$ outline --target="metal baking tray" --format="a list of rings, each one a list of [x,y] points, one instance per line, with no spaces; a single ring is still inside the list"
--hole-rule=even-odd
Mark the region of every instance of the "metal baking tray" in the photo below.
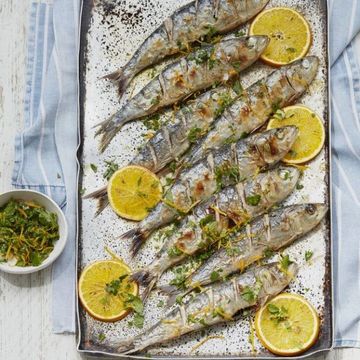
[[[121,166],[125,166],[145,140],[141,135],[147,132],[140,120],[127,124],[102,155],[98,151],[98,139],[94,139],[94,125],[105,119],[120,107],[115,85],[100,78],[125,63],[144,39],[169,15],[178,7],[188,2],[187,0],[94,0],[83,2],[81,30],[80,73],[81,146],[78,155],[81,166],[79,189],[93,190],[105,184],[102,174],[105,168],[104,160],[115,160]],[[204,334],[199,332],[186,335],[177,340],[135,355],[118,355],[108,344],[134,335],[140,331],[128,327],[128,318],[115,323],[104,323],[94,320],[78,305],[77,309],[78,323],[78,351],[83,353],[131,358],[149,358],[216,359],[255,358],[262,359],[275,358],[255,338],[255,354],[248,339],[250,331],[249,320],[240,318],[236,321],[206,329]],[[270,0],[267,8],[277,6],[289,6],[303,13],[309,22],[313,32],[313,42],[309,53],[320,57],[320,69],[309,89],[299,102],[309,106],[322,116],[327,132],[325,147],[318,157],[310,163],[302,180],[304,189],[295,191],[284,203],[325,202],[331,207],[330,194],[330,155],[329,72],[328,49],[328,12],[326,0]],[[308,235],[285,250],[301,267],[299,274],[287,290],[304,295],[315,307],[321,316],[321,328],[319,340],[301,358],[331,349],[333,341],[331,210],[321,225]],[[79,195],[79,227],[77,265],[78,275],[88,263],[108,257],[104,249],[107,245],[134,268],[147,264],[154,256],[158,245],[154,237],[148,241],[146,248],[134,261],[129,257],[129,242],[118,240],[119,235],[135,225],[120,218],[108,208],[95,218],[96,202],[89,200],[82,200]],[[145,327],[152,325],[167,311],[156,306],[162,295],[154,290],[145,307]],[[241,75],[242,84],[246,87],[273,70],[268,66],[258,62]],[[125,99],[138,91],[149,79],[149,71],[144,71],[132,84],[125,95]],[[212,339],[200,347],[194,353],[190,350],[208,334],[223,335],[224,339]],[[305,264],[304,255],[305,250],[312,250],[315,254],[311,265]],[[91,171],[90,163],[98,165],[98,172]],[[164,275],[163,283],[168,281],[171,273]],[[106,341],[98,340],[101,333],[106,337]]]

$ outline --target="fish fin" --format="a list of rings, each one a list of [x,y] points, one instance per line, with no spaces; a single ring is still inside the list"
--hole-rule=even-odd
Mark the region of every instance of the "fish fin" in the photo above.
[[[120,130],[128,121],[126,118],[119,118],[119,116],[117,112],[110,117],[106,120],[98,124],[99,129],[96,131],[95,136],[101,135],[99,150],[102,154],[115,136]]]
[[[149,283],[144,290],[142,294],[142,301],[144,302],[148,297],[152,289],[153,289],[159,278],[159,276],[154,276],[150,282]]]
[[[136,255],[144,241],[146,240],[148,233],[142,230],[140,229],[142,228],[137,227],[126,232],[120,236],[120,239],[132,239],[132,243],[130,249],[130,251],[133,258]]]
[[[125,74],[125,71],[121,68],[111,73],[104,76],[103,78],[106,79],[116,82],[118,86],[118,90],[119,96],[122,96],[129,84],[133,78],[133,75],[130,76]]]
[[[107,187],[105,186],[101,188],[100,188],[97,190],[84,196],[83,199],[94,199],[98,200],[97,209],[95,215],[96,216],[97,216],[106,208],[109,203],[107,195]]]

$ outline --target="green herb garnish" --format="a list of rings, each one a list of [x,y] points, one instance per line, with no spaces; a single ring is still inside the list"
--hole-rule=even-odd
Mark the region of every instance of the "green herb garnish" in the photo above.
[[[129,293],[130,294],[126,294],[127,298],[125,302],[126,305],[128,309],[132,309],[135,312],[132,324],[138,328],[142,328],[144,323],[144,307],[140,297],[133,295]]]
[[[92,163],[91,162],[90,167],[94,173],[96,173],[98,169],[97,165]]]
[[[145,125],[148,130],[154,131],[158,131],[161,127],[160,115],[158,114],[156,114],[143,120],[143,124]]]
[[[110,180],[111,176],[119,169],[119,165],[116,163],[112,161],[105,161],[106,167],[106,169],[104,173],[103,174],[103,178],[107,179],[105,180]]]
[[[103,333],[99,333],[98,338],[99,341],[101,342],[105,340],[106,338],[105,334]]]
[[[294,262],[290,260],[289,255],[281,255],[280,264],[281,270],[286,271],[287,271],[289,266]]]
[[[57,215],[47,210],[42,206],[32,201],[25,201],[12,199],[0,208],[0,261],[6,261],[16,258],[16,266],[39,266],[49,255],[53,251],[55,242],[59,239],[59,229]]]
[[[278,323],[279,323],[288,319],[288,313],[287,309],[283,306],[279,307],[271,303],[270,302],[267,306],[267,309],[271,315],[270,314],[270,319],[275,321]]]
[[[251,303],[255,301],[256,297],[256,295],[254,291],[249,287],[245,287],[245,288],[241,294],[241,296],[246,302]]]
[[[233,101],[233,99],[228,92],[225,92],[219,95],[218,104],[219,105],[215,112],[215,117],[219,117],[225,110],[228,106],[230,106]]]
[[[113,280],[105,285],[105,290],[107,293],[115,296],[118,295],[119,290],[123,280],[129,275],[125,274],[114,280]]]
[[[219,280],[220,276],[219,272],[215,271],[213,271],[212,273],[211,271],[210,278],[212,282],[214,282],[218,280]]]
[[[180,249],[175,246],[171,247],[167,250],[168,255],[171,257],[171,258],[180,256],[183,252]]]
[[[189,141],[191,144],[196,142],[201,136],[202,134],[202,130],[199,128],[195,126],[190,129],[188,134],[187,137]]]
[[[258,194],[253,194],[255,195],[247,196],[245,199],[246,203],[249,205],[254,206],[258,205],[261,199],[261,196]]]
[[[307,263],[313,256],[313,251],[309,250],[305,251],[305,259]]]

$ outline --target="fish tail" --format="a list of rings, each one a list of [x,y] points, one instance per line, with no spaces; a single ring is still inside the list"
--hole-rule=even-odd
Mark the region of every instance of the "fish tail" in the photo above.
[[[141,296],[143,302],[147,299],[151,291],[155,285],[159,278],[159,274],[154,273],[156,274],[151,273],[149,269],[145,269],[133,274],[131,277],[131,279],[145,286]]]
[[[111,73],[104,76],[103,78],[106,79],[116,82],[118,86],[118,90],[119,96],[122,96],[131,81],[133,77],[133,75],[127,75],[123,68],[121,68]]]
[[[109,203],[107,195],[107,187],[105,186],[91,193],[84,196],[83,199],[94,199],[98,200],[97,209],[95,215],[96,216],[97,216],[106,208]]]
[[[145,231],[138,227],[137,227],[126,232],[119,237],[122,239],[132,239],[132,242],[130,250],[132,256],[135,256],[141,247],[141,246],[146,239],[149,233]]]
[[[99,126],[99,129],[96,131],[95,136],[101,135],[99,150],[102,154],[107,147],[115,136],[120,130],[128,121],[128,119],[119,117],[119,113],[114,113],[111,117],[95,126]]]

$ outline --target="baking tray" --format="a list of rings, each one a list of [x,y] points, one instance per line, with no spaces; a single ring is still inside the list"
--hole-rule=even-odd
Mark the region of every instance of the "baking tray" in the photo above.
[[[98,139],[94,139],[94,125],[105,119],[120,107],[115,86],[100,78],[125,63],[145,38],[169,15],[178,7],[190,1],[186,0],[94,0],[84,1],[82,12],[80,57],[80,104],[81,144],[78,155],[81,166],[79,181],[79,192],[89,192],[105,184],[102,174],[105,168],[105,160],[115,160],[121,166],[125,167],[138,148],[145,140],[141,135],[147,131],[140,121],[127,124],[102,155],[97,152]],[[276,357],[264,349],[255,338],[255,354],[249,341],[250,328],[249,320],[241,318],[235,322],[216,326],[205,330],[205,334],[199,332],[186,335],[177,340],[135,355],[117,355],[109,344],[134,335],[140,331],[127,326],[131,316],[116,323],[103,323],[90,318],[78,303],[77,312],[78,351],[88,354],[129,358],[149,358],[218,359],[253,358],[264,359]],[[309,53],[320,57],[320,69],[309,89],[299,102],[311,107],[323,118],[327,134],[324,149],[317,158],[310,163],[302,182],[304,189],[295,191],[284,203],[324,202],[331,206],[330,156],[329,71],[328,48],[328,12],[326,0],[270,0],[267,8],[277,6],[290,6],[304,14],[313,30],[313,42]],[[333,332],[331,210],[319,227],[284,251],[297,261],[301,266],[299,274],[288,290],[304,295],[317,309],[321,317],[320,337],[316,344],[299,358],[306,357],[332,348]],[[95,217],[96,203],[90,200],[82,200],[79,195],[79,226],[77,267],[79,275],[84,267],[92,261],[108,258],[105,247],[109,247],[133,267],[137,268],[150,262],[154,256],[159,245],[154,236],[135,260],[129,258],[129,242],[118,241],[118,235],[133,227],[133,223],[120,219],[107,207],[100,216]],[[155,290],[145,306],[145,328],[156,322],[167,310],[155,306],[163,296]],[[240,76],[245,87],[269,73],[273,69],[258,62]],[[125,95],[125,99],[135,93],[150,79],[149,71],[145,71],[135,79]],[[212,339],[204,344],[194,353],[190,350],[208,334],[223,335],[225,339]],[[305,250],[313,250],[314,257],[311,265],[305,264],[304,255]],[[96,164],[99,170],[95,173],[90,167],[91,163]],[[166,283],[172,275],[168,272],[161,283]],[[157,71],[168,62],[156,66]],[[247,24],[241,28],[247,29]]]

